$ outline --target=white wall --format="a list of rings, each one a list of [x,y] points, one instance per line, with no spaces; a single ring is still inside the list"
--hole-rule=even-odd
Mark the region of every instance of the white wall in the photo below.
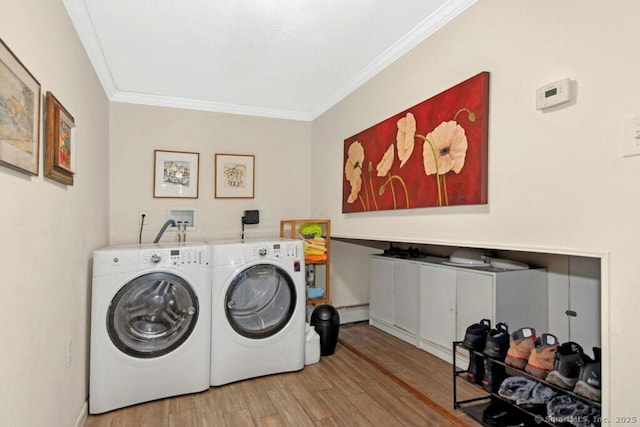
[[[147,211],[149,222],[143,229],[143,242],[152,242],[165,221],[169,209],[182,207],[195,208],[195,231],[188,233],[187,241],[225,239],[239,239],[241,235],[241,220],[244,210],[259,209],[261,224],[245,226],[245,239],[279,236],[279,220],[291,218],[305,218],[309,215],[310,197],[310,123],[282,120],[126,104],[112,103],[111,108],[110,176],[111,184],[111,243],[136,243],[139,235],[139,211]],[[198,199],[179,199],[153,198],[153,173],[154,153],[155,149],[198,152],[200,156],[199,195]],[[214,199],[214,157],[215,153],[255,154],[255,199]],[[175,240],[175,233],[167,231],[163,237],[162,242]]]
[[[369,278],[369,256],[375,253],[379,254],[387,246],[382,242],[369,242],[332,239],[331,246],[331,300],[333,305],[339,308],[368,304],[370,299]]]
[[[78,129],[78,173],[75,186],[67,188],[38,176],[31,178],[0,166],[0,182],[7,205],[0,213],[0,234],[8,244],[2,248],[3,284],[0,294],[5,316],[0,357],[0,425],[69,426],[81,412],[87,395],[89,298],[92,250],[108,243],[136,242],[139,209],[151,214],[142,240],[151,241],[163,223],[168,207],[195,206],[202,220],[192,240],[239,236],[241,212],[246,209],[261,210],[261,225],[247,228],[247,236],[275,235],[280,218],[313,216],[332,218],[332,234],[347,237],[603,256],[605,347],[605,403],[613,416],[638,416],[633,389],[640,376],[633,368],[640,343],[635,337],[636,306],[640,292],[635,285],[635,245],[640,233],[634,221],[640,208],[640,195],[629,186],[640,179],[640,157],[624,159],[620,156],[621,117],[640,113],[639,61],[632,56],[640,39],[636,24],[640,3],[630,0],[602,3],[596,0],[532,3],[521,0],[482,0],[311,124],[118,104],[111,106],[111,124],[106,100],[61,3],[41,0],[0,0],[0,35],[42,84],[43,92],[51,90],[74,116]],[[483,70],[491,72],[489,163],[489,204],[481,207],[442,208],[341,215],[342,140]],[[200,198],[194,201],[152,199],[153,149],[195,150],[201,153]],[[217,152],[256,154],[256,200],[213,199],[213,154]],[[566,76],[577,82],[577,103],[549,114],[534,110],[535,88]],[[361,290],[348,290],[362,264],[349,265],[350,242],[338,246],[340,261],[331,270],[346,288],[335,290],[344,299],[363,297]],[[74,359],[66,369],[66,347],[70,337]]]
[[[640,193],[631,186],[640,181],[640,157],[621,157],[622,118],[640,112],[640,60],[634,56],[640,37],[636,19],[640,14],[640,3],[630,0],[605,3],[596,0],[553,2],[482,0],[312,123],[312,185],[316,195],[311,202],[312,216],[332,218],[332,235],[342,237],[523,250],[602,257],[603,301],[604,404],[611,415],[624,416],[640,415],[633,389],[640,376],[633,368],[635,355],[640,353],[640,341],[636,339],[637,307],[640,291],[636,285],[637,249],[640,233],[636,220],[640,207]],[[341,210],[341,181],[343,177],[343,140],[482,71],[490,71],[489,156],[489,203],[485,206],[438,208],[342,215]],[[546,114],[535,110],[535,89],[566,76],[577,82],[576,102]],[[342,276],[351,276],[351,272],[335,272]]]
[[[42,144],[40,150],[40,175],[31,177],[0,166],[0,184],[3,203],[0,216],[2,283],[0,287],[0,300],[2,304],[2,326],[0,330],[0,426],[72,426],[83,418],[88,391],[88,333],[92,251],[108,242],[108,103],[61,1],[33,0],[0,0],[0,36],[41,84],[43,96],[49,89],[74,117],[76,125],[77,171],[74,184],[70,188],[42,177]],[[71,365],[66,367],[67,347],[71,339]]]

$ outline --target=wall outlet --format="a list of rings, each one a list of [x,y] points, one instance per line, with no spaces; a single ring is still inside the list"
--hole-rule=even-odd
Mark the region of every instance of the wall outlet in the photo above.
[[[138,211],[137,224],[140,225],[148,225],[149,223],[149,216],[148,211]],[[142,222],[143,220],[142,216],[143,214],[145,215],[144,218],[144,222]]]

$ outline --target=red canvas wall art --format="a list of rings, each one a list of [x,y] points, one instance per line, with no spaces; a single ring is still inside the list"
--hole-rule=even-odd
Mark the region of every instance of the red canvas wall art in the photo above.
[[[349,138],[344,141],[343,213],[442,206],[487,204],[488,101],[489,91],[489,72],[483,72],[467,80]]]

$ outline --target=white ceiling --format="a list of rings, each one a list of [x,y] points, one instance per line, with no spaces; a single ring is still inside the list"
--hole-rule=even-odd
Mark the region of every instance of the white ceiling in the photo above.
[[[302,120],[312,120],[335,104],[476,1],[471,0],[122,0],[63,0],[108,97],[113,101]]]

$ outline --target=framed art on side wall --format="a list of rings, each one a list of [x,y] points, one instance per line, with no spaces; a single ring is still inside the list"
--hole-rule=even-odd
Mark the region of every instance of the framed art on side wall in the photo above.
[[[215,154],[215,198],[254,198],[255,172],[255,155],[231,154]]]
[[[44,176],[67,185],[73,185],[74,181],[74,173],[76,165],[76,143],[73,131],[75,124],[73,118],[51,92],[47,92],[45,100],[46,108],[45,129],[46,127],[45,138]]]
[[[41,85],[4,43],[0,38],[0,164],[10,167],[24,173],[37,176],[39,172],[39,146]]]
[[[195,152],[167,151],[163,150],[154,150],[154,198],[198,198],[199,170],[199,153]]]

